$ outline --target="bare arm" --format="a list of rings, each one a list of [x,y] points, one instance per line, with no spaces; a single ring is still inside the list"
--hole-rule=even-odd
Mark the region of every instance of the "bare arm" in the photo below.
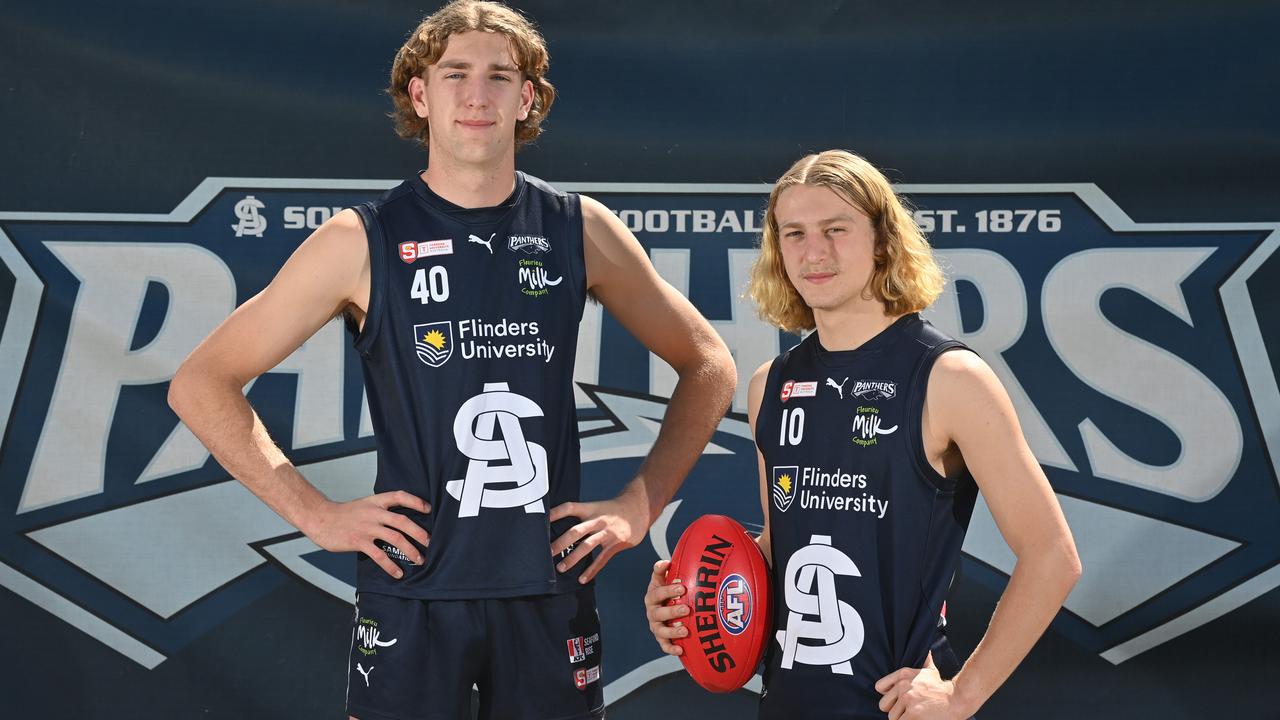
[[[664,653],[679,656],[683,650],[671,641],[676,638],[687,636],[688,632],[680,619],[689,613],[687,605],[667,605],[668,601],[684,594],[684,585],[679,583],[666,584],[666,574],[670,564],[670,560],[660,560],[655,563],[644,599],[649,628]],[[749,385],[748,400],[748,419],[754,437],[757,419],[771,362],[766,362],[754,373]],[[758,481],[765,528],[756,541],[767,563],[771,562],[767,484],[763,456],[758,452]]]
[[[944,682],[913,669],[903,669],[876,683],[892,708],[890,718],[967,718],[976,712],[1017,667],[1050,623],[1080,575],[1081,567],[1072,536],[1052,489],[1023,436],[1009,397],[989,367],[972,353],[952,352],[940,357],[929,379],[925,418],[926,446],[956,446],[979,486],[1000,531],[1018,560],[982,641],[953,681]]]
[[[407,494],[386,494],[338,506],[305,480],[272,440],[241,391],[248,382],[277,365],[334,316],[350,306],[363,315],[369,292],[369,260],[363,227],[354,211],[343,211],[320,228],[295,251],[266,289],[240,306],[187,357],[170,384],[169,404],[225,469],[286,520],[327,549],[365,551],[394,576],[401,572],[372,541],[378,538],[397,546],[410,557],[420,561],[420,555],[399,532],[427,542],[426,532],[389,508],[398,504],[425,511],[425,503]]]
[[[599,546],[602,554],[581,575],[583,583],[591,579],[616,552],[635,545],[662,511],[700,455],[731,402],[736,385],[735,365],[724,343],[691,303],[658,275],[637,240],[611,212],[598,202],[583,196],[584,246],[588,287],[616,319],[645,346],[673,367],[679,377],[656,441],[637,474],[615,499],[606,503],[565,503],[552,510],[551,521],[573,516],[582,520],[552,544],[553,555],[579,543],[560,565],[563,572]]]

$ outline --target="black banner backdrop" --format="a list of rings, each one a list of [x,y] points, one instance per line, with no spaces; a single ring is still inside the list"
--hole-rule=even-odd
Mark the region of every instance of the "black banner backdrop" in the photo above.
[[[1019,4],[709,3],[520,3],[545,29],[560,95],[542,140],[517,158],[521,169],[603,200],[637,233],[661,271],[712,319],[747,372],[792,340],[758,324],[740,292],[768,182],[804,151],[847,146],[886,168],[915,203],[954,280],[932,318],[980,349],[1010,387],[1030,441],[1060,495],[1080,543],[1087,575],[1046,637],[981,716],[1122,717],[1143,711],[1171,718],[1276,717],[1274,638],[1280,637],[1280,499],[1275,460],[1280,437],[1277,192],[1280,181],[1280,115],[1273,44],[1280,11],[1261,1],[1211,10],[1192,3],[1079,4],[1048,11]],[[349,627],[349,559],[322,554],[250,498],[192,445],[162,401],[175,364],[229,309],[259,289],[312,226],[424,165],[423,152],[394,138],[381,90],[395,48],[428,7],[381,3],[222,3],[214,6],[139,3],[16,4],[0,20],[0,324],[0,610],[8,621],[0,696],[6,714],[42,717],[341,717]],[[612,717],[752,716],[755,694],[711,697],[693,686],[648,638],[639,606],[646,568],[696,515],[713,510],[760,522],[742,415],[731,415],[650,541],[615,559],[599,583],[608,650],[603,673]],[[249,391],[278,439],[314,481],[336,498],[368,491],[370,445],[356,366],[333,325]],[[627,480],[672,381],[606,316],[588,316],[578,362],[586,495],[605,497]],[[951,633],[963,653],[979,639],[1012,560],[979,511],[951,603]]]

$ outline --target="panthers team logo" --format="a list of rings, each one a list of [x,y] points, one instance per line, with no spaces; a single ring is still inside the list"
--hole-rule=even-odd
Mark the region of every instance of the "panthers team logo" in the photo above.
[[[774,505],[779,511],[784,512],[790,507],[794,499],[799,467],[795,466],[774,466],[772,470],[771,495]]]
[[[850,392],[852,396],[868,401],[887,400],[894,398],[897,393],[897,387],[895,382],[859,380],[854,383]]]
[[[417,357],[425,364],[431,367],[440,367],[451,357],[454,345],[451,320],[432,323],[414,325],[414,346]]]
[[[543,236],[521,235],[514,235],[509,237],[508,247],[510,251],[515,252],[520,251],[530,255],[550,253],[551,247],[549,240]]]

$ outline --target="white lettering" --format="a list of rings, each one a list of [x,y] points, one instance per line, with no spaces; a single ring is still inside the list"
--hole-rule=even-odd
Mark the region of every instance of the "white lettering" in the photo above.
[[[1169,465],[1154,466],[1133,458],[1115,445],[1088,417],[1078,425],[1093,472],[1097,476],[1195,502],[1210,500],[1232,479],[1242,456],[1243,439],[1238,417],[1224,394],[1200,371],[1176,355],[1114,326],[1103,314],[1099,304],[1104,293],[1111,288],[1123,288],[1141,294],[1191,326],[1192,321],[1180,284],[1215,250],[1211,248],[1171,248],[1151,249],[1105,248],[1074,253],[1057,264],[1046,277],[1043,294],[1046,334],[1055,351],[1079,378],[1098,391],[1139,410],[1170,428],[1181,444],[1179,457]]]
[[[1041,464],[1076,472],[1076,467],[1003,357],[1003,353],[1016,343],[1025,329],[1027,317],[1026,289],[1018,272],[1001,254],[986,250],[966,249],[937,251],[944,266],[950,266],[951,281],[925,316],[944,332],[968,345],[988,363],[1007,391],[1015,408],[1029,446]],[[963,329],[955,284],[960,281],[968,281],[978,289],[983,305],[983,321],[980,327],[968,332]]]
[[[98,493],[103,489],[106,445],[121,387],[167,382],[190,350],[233,310],[235,299],[234,281],[225,264],[210,251],[192,244],[49,242],[47,247],[81,283],[72,310],[68,337],[47,417],[33,458],[19,508],[19,513]],[[138,350],[130,350],[143,300],[150,282],[158,282],[170,291],[164,321],[155,338]]]

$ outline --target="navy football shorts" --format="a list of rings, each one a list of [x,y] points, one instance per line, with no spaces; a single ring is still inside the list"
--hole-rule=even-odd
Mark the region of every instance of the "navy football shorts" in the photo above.
[[[367,593],[357,595],[348,681],[347,712],[360,720],[465,720],[472,717],[472,685],[478,689],[480,720],[564,720],[603,717],[604,705],[601,675],[602,645],[593,587],[587,586],[569,594],[468,600],[425,600]]]

